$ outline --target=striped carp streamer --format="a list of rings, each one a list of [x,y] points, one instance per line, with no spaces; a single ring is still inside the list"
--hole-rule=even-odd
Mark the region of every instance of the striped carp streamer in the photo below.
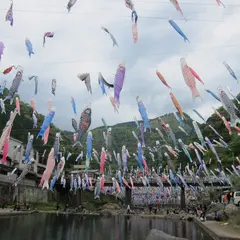
[[[218,89],[220,100],[221,98],[221,102],[224,109],[226,110],[230,117],[230,123],[232,127],[238,126],[237,125],[237,123],[240,123],[240,120],[236,114],[235,106],[232,101],[231,101],[226,93],[219,87]]]
[[[190,67],[189,68],[189,69],[193,76],[200,82],[204,85],[204,83],[198,74]]]
[[[6,100],[10,100],[11,105],[13,101],[13,99],[14,97],[16,93],[17,93],[21,83],[24,80],[22,79],[23,73],[23,69],[21,68],[20,67],[16,74],[14,79],[13,79],[11,87],[10,87],[8,95],[5,97],[4,101]]]
[[[173,103],[175,107],[179,113],[182,120],[184,119],[184,117],[182,109],[179,103],[176,98],[172,92],[170,92],[170,95]]]
[[[190,89],[192,93],[193,100],[198,97],[201,97],[199,92],[197,88],[196,87],[196,83],[194,75],[192,73],[189,68],[185,59],[186,58],[181,58],[180,60],[182,72],[183,77],[186,83]]]

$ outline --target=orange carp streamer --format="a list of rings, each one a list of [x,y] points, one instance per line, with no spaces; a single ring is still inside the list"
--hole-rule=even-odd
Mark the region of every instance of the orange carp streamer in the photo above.
[[[184,117],[182,109],[179,103],[176,98],[171,91],[170,95],[173,103],[175,107],[179,113],[182,120],[184,119]]]

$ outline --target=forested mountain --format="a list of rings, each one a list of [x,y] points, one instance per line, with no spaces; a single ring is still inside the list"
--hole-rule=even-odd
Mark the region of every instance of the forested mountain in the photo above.
[[[137,153],[137,142],[133,136],[132,131],[134,131],[138,136],[140,140],[141,138],[140,131],[137,127],[134,121],[130,122],[122,123],[112,126],[107,126],[112,128],[113,148],[116,152],[121,154],[122,145],[126,146],[131,156],[129,160],[129,166],[133,165],[135,167],[139,165],[132,155],[132,153]],[[145,133],[145,140],[146,146],[152,147],[156,145],[156,141],[159,140],[161,143],[161,139],[155,128],[162,129],[157,119],[150,120],[151,130],[151,134],[149,130]],[[177,139],[180,138],[186,142],[188,137],[178,128],[178,122],[173,114],[167,114],[161,117],[162,120],[170,125]],[[102,147],[105,147],[105,144],[103,136],[103,132],[106,132],[106,128],[104,126],[92,129],[93,139],[93,148],[97,150],[100,154]],[[184,128],[188,132],[190,137],[193,134],[192,119],[185,113]],[[148,163],[149,167],[154,166],[158,166],[158,162],[157,157],[155,162],[152,161],[149,155],[149,151],[147,149],[145,152],[145,156],[149,159]],[[100,167],[94,159],[91,163],[91,167],[96,168]],[[86,135],[82,142],[84,150],[86,149]],[[111,165],[114,170],[117,166],[115,161],[113,157],[113,161]],[[68,136],[72,138],[73,133],[66,131],[64,133]],[[171,146],[172,144],[171,140],[164,134],[166,140]]]

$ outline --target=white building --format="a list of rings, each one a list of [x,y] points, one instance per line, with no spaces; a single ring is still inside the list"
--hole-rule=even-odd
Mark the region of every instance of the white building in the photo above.
[[[16,167],[21,170],[24,168],[24,162],[26,146],[24,146],[23,142],[20,141],[14,138],[10,137],[9,146],[8,157],[8,161],[7,165],[12,165],[10,166]],[[31,172],[36,174],[38,177],[42,177],[41,176],[46,167],[46,165],[41,163],[40,163],[39,159],[40,159],[38,151],[37,151],[33,149],[31,153],[30,158],[34,158],[35,162],[35,164],[34,164]],[[17,152],[14,157],[14,151],[17,146],[20,146]]]

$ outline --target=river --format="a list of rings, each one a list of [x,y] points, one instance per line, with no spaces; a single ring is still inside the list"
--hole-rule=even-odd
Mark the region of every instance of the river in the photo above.
[[[209,236],[202,231],[199,227],[192,222],[175,220],[141,218],[137,216],[126,217],[122,216],[103,217],[97,216],[89,216],[54,214],[34,214],[30,215],[26,215],[10,217],[0,217],[0,239],[3,240],[81,240],[145,240],[146,237],[151,229],[155,228],[163,231],[169,234],[179,237],[184,237],[190,240],[213,240]]]

